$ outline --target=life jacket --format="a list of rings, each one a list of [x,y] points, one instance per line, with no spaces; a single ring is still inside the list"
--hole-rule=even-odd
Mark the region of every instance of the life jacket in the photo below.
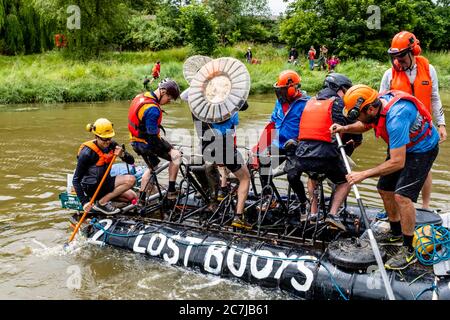
[[[99,167],[102,166],[108,165],[112,160],[114,151],[112,150],[105,154],[94,142],[96,140],[90,140],[92,141],[88,141],[81,144],[78,151],[78,155],[79,155],[81,151],[85,146],[89,148],[95,152],[99,157],[98,161],[95,165]]]
[[[425,57],[421,56],[417,56],[416,59],[417,70],[417,74],[413,84],[411,84],[409,79],[405,71],[398,71],[392,66],[392,79],[390,85],[390,90],[400,90],[410,94],[417,98],[427,107],[430,114],[432,110],[431,104],[432,86],[432,81],[429,69],[429,61]]]
[[[132,101],[129,109],[128,118],[128,127],[131,137],[131,141],[137,141],[146,143],[145,138],[147,137],[145,125],[142,120],[144,114],[147,109],[154,107],[158,108],[160,112],[160,115],[157,121],[158,129],[158,135],[161,127],[162,117],[162,111],[160,107],[159,102],[155,95],[149,92],[145,92],[136,96]],[[140,109],[145,108],[142,110]]]
[[[394,104],[400,100],[406,100],[412,102],[416,107],[422,119],[420,125],[416,131],[410,132],[409,139],[410,137],[410,142],[406,146],[408,149],[423,140],[426,136],[431,134],[432,126],[432,118],[430,113],[425,105],[417,98],[413,96],[402,91],[393,90],[377,95],[380,97],[386,94],[391,94],[394,96],[382,110],[381,110],[379,119],[377,123],[372,125],[375,131],[375,135],[377,138],[380,137],[389,145],[389,136],[386,127],[386,116],[389,110]],[[428,123],[428,127],[424,131],[424,126]]]
[[[331,133],[329,129],[333,123],[332,116],[332,109],[335,99],[333,98],[318,101],[316,97],[312,97],[307,103],[301,117],[299,127],[299,133],[298,140],[314,140],[318,141],[331,142]]]

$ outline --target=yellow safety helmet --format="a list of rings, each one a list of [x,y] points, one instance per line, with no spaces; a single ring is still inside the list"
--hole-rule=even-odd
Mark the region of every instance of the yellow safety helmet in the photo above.
[[[90,132],[92,132],[97,136],[101,137],[102,138],[111,138],[115,136],[115,133],[113,127],[113,123],[111,123],[108,119],[104,118],[99,118],[93,123],[95,124],[89,124],[86,126],[86,130]]]

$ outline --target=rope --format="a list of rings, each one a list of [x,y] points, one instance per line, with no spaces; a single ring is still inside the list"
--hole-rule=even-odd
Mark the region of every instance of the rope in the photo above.
[[[434,282],[430,287],[424,289],[419,293],[415,296],[415,300],[418,300],[424,293],[428,291],[432,291],[432,292],[438,289],[438,288],[435,284]]]
[[[415,253],[417,257],[419,262],[423,265],[427,266],[431,266],[440,262],[450,259],[450,231],[444,227],[432,224],[428,225],[420,225],[416,227],[415,235],[417,239],[415,247]],[[420,234],[417,230],[423,228]],[[428,252],[431,245],[432,247],[431,252]],[[427,227],[427,234],[423,231],[426,230],[425,227]]]
[[[316,263],[322,266],[327,272],[331,280],[333,286],[339,294],[345,301],[349,301],[349,297],[345,295],[332,274],[330,270],[317,259],[299,258],[294,258],[272,257],[257,254],[249,252],[245,250],[238,248],[232,248],[238,252],[245,253],[261,258],[284,261],[289,261],[296,262],[303,261],[307,262]],[[99,223],[98,223],[96,218],[93,218],[90,223],[95,229],[103,231],[105,236],[103,240],[104,244],[110,236],[127,238],[136,237],[140,235],[144,235],[156,232],[154,230],[141,233],[125,234],[121,234],[113,233],[107,230]],[[181,245],[187,246],[200,247],[207,247],[212,246],[227,247],[229,246],[225,244],[209,243],[196,243],[198,244],[188,243],[184,242],[177,239],[171,238],[171,240]]]

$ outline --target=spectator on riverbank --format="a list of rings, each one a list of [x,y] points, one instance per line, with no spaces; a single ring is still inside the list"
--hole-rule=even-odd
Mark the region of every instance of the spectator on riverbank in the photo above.
[[[298,54],[299,56],[297,49],[293,47],[292,47],[289,53],[289,58],[288,63],[293,63],[291,64],[297,65]]]
[[[309,67],[311,71],[312,70],[314,69],[314,64],[315,60],[316,50],[315,51],[314,46],[311,46],[309,51],[308,52]]]
[[[245,56],[247,63],[251,64],[252,63],[252,59],[253,55],[252,54],[251,47],[248,47],[247,51],[245,55]]]
[[[330,72],[334,71],[335,67],[340,63],[340,60],[334,55],[328,60],[327,65],[328,63],[328,71]]]
[[[325,45],[321,45],[319,54],[318,65],[319,69],[326,70],[327,68],[328,53],[328,49]]]
[[[160,62],[158,59],[152,69],[152,80],[151,78],[150,84],[155,80],[159,78],[160,77],[160,73],[161,65],[160,67]]]

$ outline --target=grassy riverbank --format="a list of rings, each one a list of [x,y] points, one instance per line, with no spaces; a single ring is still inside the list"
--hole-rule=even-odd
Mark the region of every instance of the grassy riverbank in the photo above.
[[[0,104],[25,103],[43,103],[116,100],[129,100],[142,89],[142,81],[145,75],[149,76],[153,65],[157,59],[161,60],[161,77],[171,77],[178,81],[183,89],[188,86],[182,75],[182,63],[189,55],[189,50],[184,47],[156,52],[112,52],[103,54],[99,60],[83,61],[66,59],[61,53],[56,51],[35,55],[7,57],[0,55]],[[268,46],[252,46],[253,56],[263,62],[259,65],[248,65],[252,81],[251,93],[272,93],[272,87],[280,70],[294,68],[286,62],[287,50]],[[338,66],[336,71],[346,74],[356,83],[364,83],[378,88],[383,72],[390,66],[388,62],[384,63],[373,60],[359,59],[351,61],[344,61]],[[436,68],[439,76],[441,90],[450,91],[450,53],[424,53]],[[310,93],[320,89],[326,71],[308,71],[306,57],[301,57],[299,66],[294,67],[302,76],[302,88]],[[215,56],[232,56],[243,60],[247,45],[241,44],[231,48],[220,48]]]

